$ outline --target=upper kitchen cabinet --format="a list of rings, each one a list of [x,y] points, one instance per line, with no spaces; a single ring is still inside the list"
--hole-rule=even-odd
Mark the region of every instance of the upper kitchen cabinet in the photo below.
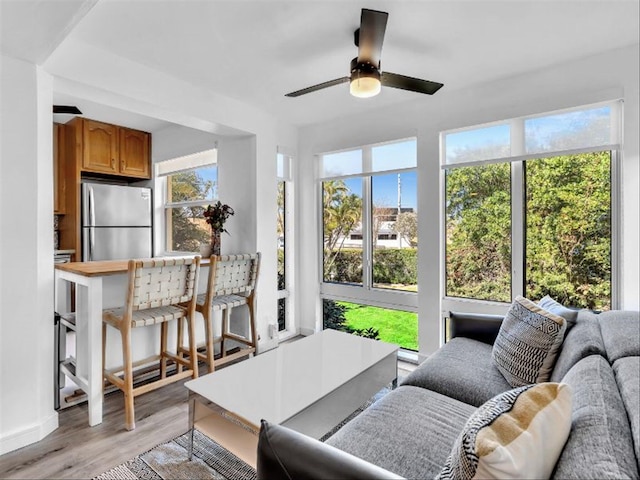
[[[96,173],[119,174],[119,156],[118,149],[119,143],[117,126],[91,120],[84,120],[82,131],[83,150],[82,161],[82,170]]]
[[[76,127],[82,130],[82,152],[81,171],[94,173],[115,175],[134,178],[151,179],[150,138],[149,133],[92,120],[78,118]]]
[[[63,168],[64,166],[63,160],[64,156],[64,125],[55,123],[53,125],[53,162],[54,184],[53,193],[54,191],[54,214],[65,214],[65,189],[66,185]]]
[[[150,155],[149,151],[150,139],[150,134],[141,131],[120,127],[119,134],[120,173],[127,176],[145,178],[151,178],[150,171]]]

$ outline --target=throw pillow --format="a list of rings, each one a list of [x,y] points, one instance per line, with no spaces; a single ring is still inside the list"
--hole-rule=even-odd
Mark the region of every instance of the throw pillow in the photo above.
[[[538,302],[538,306],[550,312],[563,317],[567,323],[566,332],[571,328],[577,323],[578,311],[570,309],[558,302],[548,295],[547,295]]]
[[[516,388],[498,395],[486,402],[471,416],[454,444],[452,451],[437,479],[510,478],[542,479],[549,478],[568,438],[571,427],[572,404],[571,391],[569,385],[557,383],[543,383]]]
[[[513,387],[548,381],[564,337],[566,322],[564,318],[543,309],[524,297],[518,296],[513,302],[502,323],[492,350],[492,356],[497,367],[509,384]]]

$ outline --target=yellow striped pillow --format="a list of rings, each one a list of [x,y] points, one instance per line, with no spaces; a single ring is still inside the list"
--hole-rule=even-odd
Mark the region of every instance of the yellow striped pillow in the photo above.
[[[443,479],[506,478],[541,479],[550,477],[569,435],[571,424],[572,400],[570,386],[559,383],[541,383],[520,387],[500,394],[486,402],[470,417],[455,444],[449,457],[438,478]]]

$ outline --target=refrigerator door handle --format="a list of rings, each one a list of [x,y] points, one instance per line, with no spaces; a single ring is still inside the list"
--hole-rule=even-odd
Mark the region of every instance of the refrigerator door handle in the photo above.
[[[88,261],[93,261],[93,252],[95,241],[95,215],[94,198],[94,194],[93,187],[89,187],[88,197],[89,224],[92,228],[89,229],[89,236],[90,236],[88,248]]]

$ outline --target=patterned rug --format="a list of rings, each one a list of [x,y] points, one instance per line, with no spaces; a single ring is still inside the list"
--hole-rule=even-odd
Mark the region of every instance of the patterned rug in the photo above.
[[[197,430],[194,433],[194,440],[193,461],[189,461],[187,455],[187,448],[189,440],[189,431],[166,443],[161,444],[142,454],[94,478],[94,480],[117,480],[121,479],[134,480],[142,479],[147,480],[181,479],[252,480],[256,479],[256,471],[233,454]],[[391,390],[386,386],[320,440],[325,441],[345,424]]]

